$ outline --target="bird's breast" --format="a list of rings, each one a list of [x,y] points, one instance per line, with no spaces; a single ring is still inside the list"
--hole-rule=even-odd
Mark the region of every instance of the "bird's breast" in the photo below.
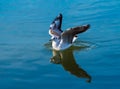
[[[65,43],[61,40],[56,40],[58,41],[52,41],[52,45],[53,49],[58,50],[64,50],[70,47],[72,44],[69,44]]]

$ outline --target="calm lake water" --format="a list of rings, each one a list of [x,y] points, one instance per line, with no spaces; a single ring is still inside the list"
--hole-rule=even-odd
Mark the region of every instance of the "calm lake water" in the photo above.
[[[120,0],[0,0],[0,89],[120,89]],[[91,28],[87,32],[80,34],[78,38],[73,47],[67,50],[60,52],[55,51],[51,49],[51,42],[49,42],[50,37],[48,33],[49,26],[52,21],[59,13],[63,13],[63,22],[62,26],[63,30],[67,29],[67,28],[85,24],[91,24]]]

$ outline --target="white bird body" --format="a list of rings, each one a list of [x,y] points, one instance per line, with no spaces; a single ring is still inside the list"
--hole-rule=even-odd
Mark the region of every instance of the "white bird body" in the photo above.
[[[52,41],[52,45],[53,49],[58,50],[63,50],[68,48],[73,44],[64,43],[62,39],[57,39]]]

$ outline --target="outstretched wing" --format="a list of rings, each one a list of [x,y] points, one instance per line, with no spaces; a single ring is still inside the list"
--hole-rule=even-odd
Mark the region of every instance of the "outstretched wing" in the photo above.
[[[87,25],[74,27],[67,30],[62,33],[61,36],[62,41],[65,43],[67,42],[68,43],[72,43],[73,41],[73,37],[80,33],[82,33],[86,31],[90,26],[89,24]]]
[[[62,20],[62,16],[63,17],[61,13],[53,20],[52,24],[55,24],[55,28],[61,31]]]
[[[59,14],[53,21],[50,26],[49,30],[49,34],[52,36],[60,36],[63,31],[61,30],[62,20],[62,14]]]

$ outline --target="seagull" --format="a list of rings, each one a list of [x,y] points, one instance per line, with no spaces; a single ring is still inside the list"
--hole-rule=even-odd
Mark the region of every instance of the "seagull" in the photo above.
[[[49,31],[50,36],[51,34],[52,48],[55,50],[64,50],[70,47],[71,45],[72,47],[72,45],[77,38],[77,36],[79,33],[83,33],[84,32],[90,28],[90,25],[89,24],[81,26],[71,27],[73,28],[68,28],[67,30],[63,31],[61,30],[62,20],[62,14],[59,14],[53,21],[50,26]]]

